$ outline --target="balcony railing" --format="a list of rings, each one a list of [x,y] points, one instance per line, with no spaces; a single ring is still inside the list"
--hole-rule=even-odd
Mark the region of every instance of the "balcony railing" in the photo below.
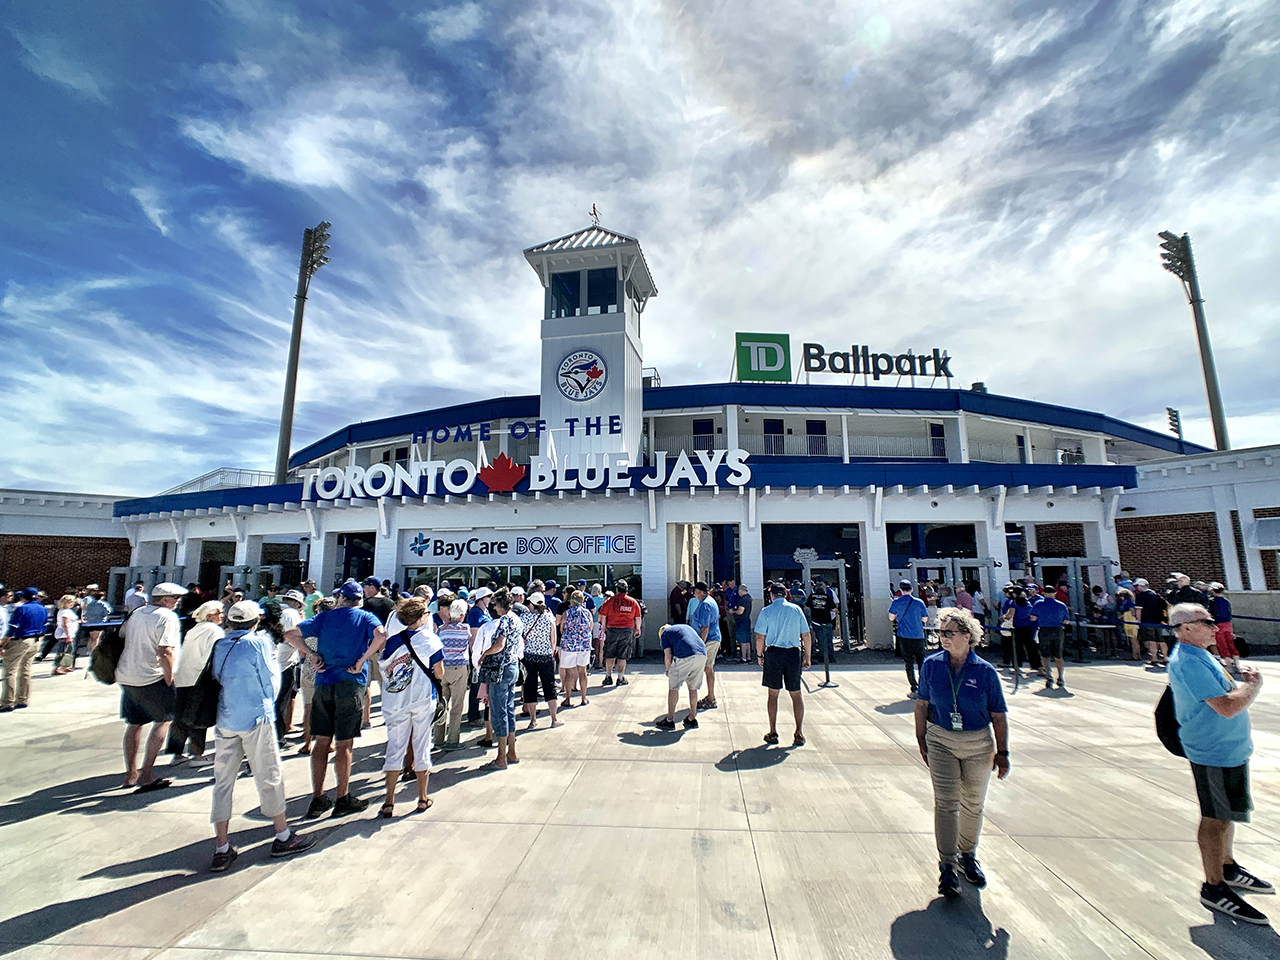
[[[738,445],[754,456],[821,457],[842,457],[840,437],[778,434],[761,435],[739,435]],[[855,436],[849,438],[849,457],[854,458],[883,459],[935,459],[945,456],[945,450],[936,449],[940,446],[927,437],[897,437]],[[709,450],[725,446],[726,438],[722,435],[685,435],[660,437],[653,443],[653,450],[665,450],[673,456],[681,451]]]
[[[1021,458],[1017,445],[988,441],[969,441],[970,461],[996,463],[1019,463]]]
[[[227,467],[221,467],[184,483],[164,491],[160,495],[200,492],[213,489],[247,487],[274,484],[274,472],[258,470]]]

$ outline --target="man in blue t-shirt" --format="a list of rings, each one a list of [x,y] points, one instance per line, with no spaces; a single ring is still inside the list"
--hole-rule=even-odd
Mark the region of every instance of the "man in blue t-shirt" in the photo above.
[[[900,595],[891,602],[888,613],[889,619],[894,626],[899,650],[903,658],[905,671],[909,682],[909,697],[916,698],[917,689],[916,668],[924,663],[925,637],[924,625],[928,618],[926,605],[912,593],[914,586],[911,580],[904,579],[899,582]]]
[[[1036,625],[1042,658],[1042,668],[1046,681],[1046,690],[1053,687],[1051,658],[1056,661],[1058,689],[1065,690],[1064,675],[1064,625],[1070,615],[1070,609],[1052,593],[1046,593],[1031,606],[1031,620]]]
[[[1232,845],[1235,822],[1249,822],[1253,803],[1250,795],[1248,761],[1253,749],[1248,709],[1260,691],[1263,677],[1253,668],[1246,665],[1241,668],[1243,684],[1238,688],[1207,648],[1215,642],[1215,624],[1205,608],[1197,604],[1179,603],[1169,611],[1169,623],[1177,633],[1178,642],[1169,659],[1168,672],[1181,743],[1191,766],[1201,813],[1198,842],[1206,875],[1199,897],[1203,905],[1241,921],[1263,926],[1268,918],[1240,898],[1237,892],[1274,893],[1274,886],[1250,873],[1234,861]]]
[[[311,714],[311,729],[314,740],[311,758],[313,797],[307,813],[308,818],[319,817],[332,808],[334,817],[362,811],[369,805],[367,801],[349,794],[353,739],[360,735],[370,660],[377,658],[386,640],[385,631],[377,616],[362,609],[364,590],[359,583],[349,579],[339,587],[339,607],[323,611],[285,632],[284,639],[309,660],[317,672]],[[330,745],[335,747],[334,767],[337,779],[336,802],[328,800],[324,788]],[[303,637],[316,639],[316,650],[313,654],[305,643]]]
[[[811,665],[811,630],[802,608],[786,600],[787,586],[779,581],[769,586],[772,602],[761,610],[754,628],[758,656],[764,667],[762,685],[769,689],[767,706],[770,728],[763,741],[771,745],[779,742],[776,726],[779,691],[784,686],[791,695],[795,720],[794,746],[804,746],[805,740],[802,730],[804,708],[801,693],[801,672]]]
[[[686,729],[698,728],[699,724],[696,718],[700,703],[697,697],[708,664],[708,645],[704,643],[703,636],[695,627],[683,624],[661,626],[659,636],[664,655],[665,670],[668,681],[668,708],[666,716],[655,723],[659,729],[675,730],[674,715],[681,687],[688,687],[689,709],[683,724]]]
[[[719,606],[715,599],[711,597],[707,583],[700,581],[694,585],[694,593],[698,603],[687,623],[697,632],[705,645],[705,673],[708,689],[708,695],[698,702],[698,708],[709,709],[718,706],[715,696],[715,661],[721,645]]]

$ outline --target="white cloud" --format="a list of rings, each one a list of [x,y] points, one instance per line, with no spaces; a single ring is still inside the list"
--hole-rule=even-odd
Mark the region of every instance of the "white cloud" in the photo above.
[[[426,26],[431,40],[441,44],[454,43],[475,38],[483,28],[485,18],[483,9],[476,3],[466,3],[458,6],[444,8],[420,14],[417,19]]]
[[[135,187],[129,191],[136,201],[146,217],[162,235],[166,236],[170,235],[170,227],[167,221],[168,211],[163,207],[160,192],[152,187]]]
[[[68,49],[64,40],[56,37],[23,33],[12,31],[15,38],[25,51],[21,59],[22,64],[37,75],[66,87],[81,95],[103,102],[107,99],[104,89],[104,82],[94,75],[85,64]]]

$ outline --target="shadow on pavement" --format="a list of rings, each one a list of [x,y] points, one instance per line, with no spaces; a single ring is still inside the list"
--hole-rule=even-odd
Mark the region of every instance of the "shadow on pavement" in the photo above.
[[[74,813],[90,815],[139,810],[162,800],[203,788],[208,784],[208,780],[184,783],[173,782],[169,788],[145,794],[135,794],[132,789],[121,787],[123,773],[112,773],[87,778],[42,789],[0,805],[0,825],[7,825],[51,813]],[[167,778],[171,775],[163,767],[157,767],[157,775]]]
[[[650,729],[639,732],[624,731],[617,735],[619,741],[629,745],[652,747],[670,746],[678,742],[687,732],[685,728],[679,727],[675,730],[662,730],[655,727]]]
[[[1246,958],[1273,958],[1280,955],[1280,935],[1271,927],[1239,923],[1217,913],[1213,913],[1213,923],[1189,928],[1189,935],[1192,942],[1208,956],[1217,960],[1242,960]]]
[[[970,957],[986,960],[1001,960],[1009,955],[1010,934],[1002,928],[994,929],[982,909],[980,892],[971,888],[965,891],[960,899],[952,901],[940,896],[933,900],[925,909],[904,914],[895,919],[890,928],[890,945],[893,956],[899,960],[965,960]]]
[[[761,744],[750,748],[733,751],[715,764],[716,769],[722,772],[736,772],[740,770],[752,770],[765,769],[783,763],[789,756],[790,748],[774,745]]]
[[[875,712],[890,715],[898,715],[910,713],[914,712],[914,705],[916,701],[911,699],[904,699],[904,700],[889,704],[876,705],[874,708]]]

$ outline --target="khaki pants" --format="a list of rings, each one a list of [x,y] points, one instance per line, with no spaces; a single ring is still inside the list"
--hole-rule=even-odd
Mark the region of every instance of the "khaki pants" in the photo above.
[[[929,722],[926,733],[928,760],[934,791],[935,819],[935,837],[941,863],[955,862],[957,852],[974,854],[982,826],[984,799],[992,768],[994,740],[990,729],[978,731],[953,731]]]
[[[466,665],[459,666],[446,666],[441,684],[441,695],[447,706],[447,713],[433,729],[433,742],[440,744],[457,745],[459,741],[461,716],[466,704],[468,689],[468,669]]]
[[[285,811],[285,796],[280,758],[276,740],[275,725],[269,721],[259,724],[249,731],[229,731],[215,727],[216,739],[214,754],[214,786],[211,822],[216,823],[230,820],[232,813],[232,801],[234,786],[244,759],[248,759],[258,792],[261,812],[266,818],[274,818]]]
[[[11,707],[28,703],[32,666],[37,647],[37,641],[33,638],[10,638],[4,648],[3,661],[5,672],[2,698],[0,698],[0,706]]]

